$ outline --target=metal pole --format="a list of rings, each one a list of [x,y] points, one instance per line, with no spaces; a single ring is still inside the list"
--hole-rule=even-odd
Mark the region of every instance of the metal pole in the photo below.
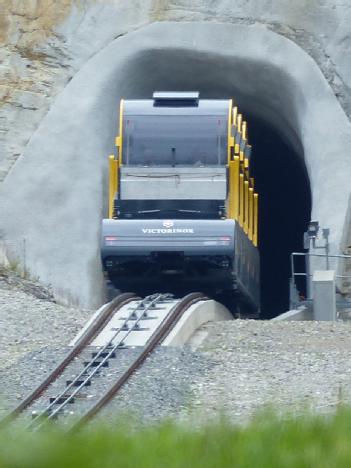
[[[326,241],[325,247],[326,255],[326,269],[329,270],[329,243],[327,238]]]
[[[291,253],[290,257],[291,267],[291,273],[290,288],[289,309],[291,310],[294,306],[294,295],[296,288],[295,281],[294,262],[294,253]]]
[[[291,261],[291,277],[294,284],[295,284],[295,280],[294,263],[294,253],[291,253],[290,259]]]
[[[312,297],[312,280],[310,272],[311,271],[310,262],[310,254],[308,253],[306,253],[305,261],[306,273],[306,287],[307,299],[311,299]]]

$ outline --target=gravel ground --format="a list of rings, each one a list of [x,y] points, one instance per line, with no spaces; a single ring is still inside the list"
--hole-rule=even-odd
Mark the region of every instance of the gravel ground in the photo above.
[[[208,365],[207,360],[202,358],[201,354],[195,353],[188,347],[168,348],[160,347],[133,376],[107,408],[102,411],[100,417],[103,420],[113,421],[121,415],[142,423],[147,423],[178,415],[181,410],[186,408],[192,400],[191,383],[202,374]],[[140,354],[141,348],[137,347],[132,349],[119,350],[116,357],[109,360],[109,367],[102,368],[98,376],[94,376],[91,386],[85,387],[79,394],[74,403],[67,406],[68,421],[65,417],[62,421],[66,424],[70,423],[71,412],[73,418],[84,413],[90,408],[127,368],[130,363]],[[58,395],[65,386],[66,381],[79,374],[83,367],[84,356],[70,365],[61,376],[30,409],[39,413],[48,405],[49,397]],[[89,359],[91,351],[97,350],[92,348],[84,352],[85,360]]]
[[[244,423],[265,407],[271,407],[280,412],[288,411],[297,414],[306,410],[328,413],[341,403],[351,403],[351,323],[291,322],[262,322],[250,320],[237,320],[224,322],[210,323],[202,327],[192,339],[192,343],[204,340],[194,350],[188,346],[176,348],[160,349],[129,382],[120,394],[101,416],[111,418],[116,414],[131,413],[140,421],[148,422],[171,416],[178,418],[183,421],[208,421],[224,414],[234,423]]]
[[[191,407],[194,396],[192,387],[204,374],[209,372],[213,364],[201,353],[194,351],[188,346],[180,347],[160,347],[147,359],[145,363],[131,378],[118,395],[101,413],[100,418],[104,420],[114,421],[118,415],[131,417],[139,423],[149,423],[172,417],[176,418],[184,411]]]
[[[15,276],[0,276],[0,413],[20,400],[52,367],[54,363],[59,361],[65,351],[63,347],[68,343],[91,315],[91,311],[85,311],[61,306],[53,302],[51,293],[36,283],[20,279]]]
[[[133,415],[138,421],[149,422],[172,416],[185,420],[208,421],[223,413],[235,422],[244,422],[257,411],[268,405],[273,406],[280,411],[288,410],[297,413],[305,409],[322,412],[329,412],[342,402],[351,403],[351,323],[285,322],[262,322],[250,320],[236,320],[227,322],[209,323],[197,332],[192,342],[197,347],[160,348],[132,378],[119,395],[101,415],[110,419],[117,414]],[[0,414],[19,402],[67,352],[67,344],[90,315],[89,311],[65,308],[52,302],[49,297],[38,299],[42,291],[0,279],[0,369],[1,395]],[[86,389],[77,409],[87,409],[93,400],[98,397],[138,350],[125,350],[94,381],[92,386]],[[80,371],[81,364],[77,362],[62,377],[62,381]],[[47,396],[57,394],[57,387],[49,389],[44,399],[36,403],[38,409],[45,404]]]
[[[207,332],[207,338],[198,349],[213,365],[201,375],[192,386],[193,404],[190,414],[207,419],[224,413],[234,422],[242,422],[266,406],[272,407],[279,411],[287,410],[296,414],[305,409],[324,413],[333,410],[339,403],[351,403],[351,324],[339,322],[335,323],[321,322],[281,322],[242,320],[206,324],[201,333]]]

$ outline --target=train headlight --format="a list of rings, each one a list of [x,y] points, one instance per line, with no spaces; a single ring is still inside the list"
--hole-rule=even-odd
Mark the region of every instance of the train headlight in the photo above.
[[[118,237],[116,236],[106,236],[104,237],[105,245],[110,246],[112,246],[117,245]]]
[[[229,245],[231,241],[231,236],[222,236],[218,239],[220,240],[220,244],[223,245]]]

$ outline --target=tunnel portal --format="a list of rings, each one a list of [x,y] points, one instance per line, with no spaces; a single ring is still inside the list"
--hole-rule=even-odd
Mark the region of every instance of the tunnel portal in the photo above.
[[[262,263],[262,308],[267,318],[288,309],[289,252],[302,249],[302,234],[311,215],[312,199],[312,217],[330,229],[330,252],[339,253],[345,248],[348,229],[351,168],[345,148],[351,147],[351,126],[321,71],[311,57],[291,41],[262,27],[204,22],[162,22],[145,26],[113,41],[86,62],[67,85],[43,120],[1,188],[4,221],[2,228],[7,239],[26,237],[26,268],[45,284],[51,284],[56,300],[85,307],[98,307],[105,300],[99,246],[101,231],[101,219],[107,214],[107,158],[114,150],[120,99],[150,98],[155,90],[199,91],[202,98],[233,98],[247,121],[249,141],[254,145],[252,156],[257,187],[260,194],[260,244]]]
[[[216,99],[233,98],[248,125],[249,142],[253,145],[252,160],[253,173],[259,195],[259,241],[261,264],[261,316],[266,319],[288,310],[289,302],[290,252],[303,250],[303,234],[310,219],[311,207],[311,192],[306,168],[304,162],[303,148],[293,128],[289,127],[284,115],[274,112],[264,94],[259,95],[254,89],[248,89],[246,83],[241,83],[237,76],[242,74],[242,68],[247,69],[248,63],[217,55],[209,55],[173,50],[150,50],[137,56],[128,65],[124,73],[127,78],[124,90],[119,89],[119,93],[126,99],[150,99],[154,91],[199,91],[201,99],[212,98]],[[259,67],[255,72],[259,80],[260,74]],[[304,292],[304,284],[300,292]]]

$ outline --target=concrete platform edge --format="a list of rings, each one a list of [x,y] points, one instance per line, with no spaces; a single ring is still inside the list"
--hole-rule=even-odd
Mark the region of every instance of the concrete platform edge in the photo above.
[[[211,321],[233,320],[233,317],[229,310],[221,304],[213,300],[208,300],[195,304],[187,310],[164,341],[162,342],[162,346],[179,346],[187,343],[195,332],[204,324]]]
[[[313,319],[313,312],[304,307],[302,307],[295,310],[290,310],[270,320],[274,321],[312,321]]]

